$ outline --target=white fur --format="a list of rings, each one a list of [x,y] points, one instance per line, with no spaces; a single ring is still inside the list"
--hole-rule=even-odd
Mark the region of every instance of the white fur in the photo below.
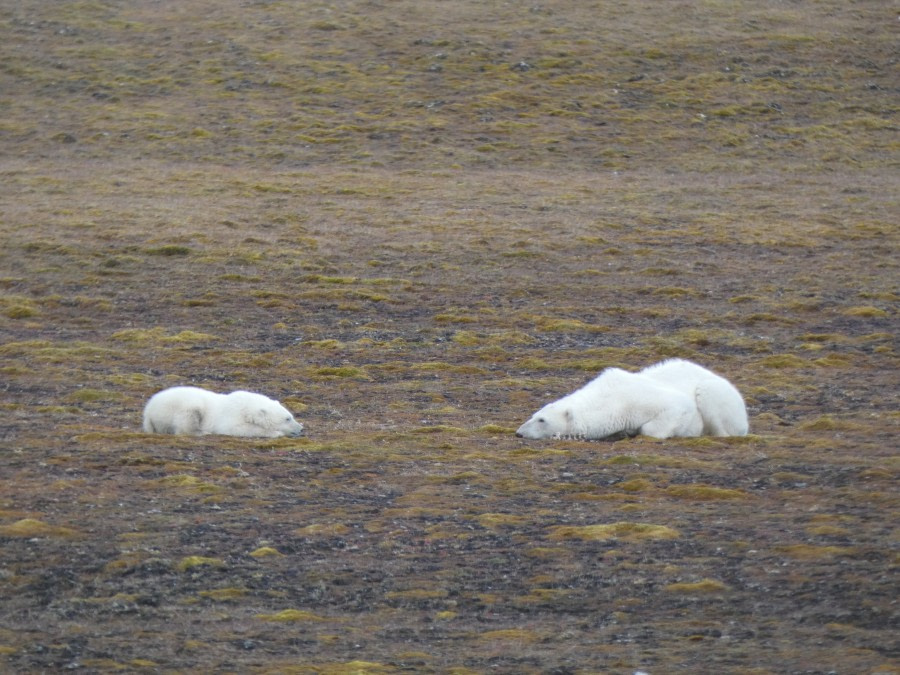
[[[651,366],[640,372],[659,382],[693,395],[703,423],[702,435],[717,436],[744,436],[749,432],[749,426],[745,403],[739,391],[725,378],[695,363],[679,359],[672,359]]]
[[[745,404],[738,390],[724,378],[692,362],[674,359],[656,364],[634,374],[615,368],[609,368],[579,390],[543,407],[517,430],[517,436],[532,439],[564,437],[600,439],[619,434],[635,435],[642,434],[658,438],[705,436],[742,436],[748,433],[748,422]]]
[[[300,436],[304,426],[295,420],[293,415],[277,401],[260,394],[243,391],[236,391],[229,394],[220,394],[199,388],[182,386],[163,390],[154,395],[145,406],[143,414],[143,429],[147,432],[199,435],[217,434],[246,437],[263,437]]]

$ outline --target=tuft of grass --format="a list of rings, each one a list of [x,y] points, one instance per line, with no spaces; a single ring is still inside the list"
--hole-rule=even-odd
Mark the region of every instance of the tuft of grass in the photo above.
[[[563,540],[578,539],[588,541],[602,541],[612,539],[617,539],[632,542],[661,539],[675,539],[681,536],[677,530],[666,526],[622,521],[617,523],[580,526],[556,526],[551,529],[549,538],[555,540]]]
[[[853,306],[855,307],[846,308],[842,313],[848,316],[867,318],[879,318],[888,316],[888,311],[872,306]]]
[[[306,622],[319,622],[326,621],[327,619],[308,611],[293,609],[287,609],[271,614],[256,614],[254,618],[269,622],[285,623]]]
[[[454,343],[464,346],[473,346],[482,344],[483,340],[475,333],[468,331],[456,331],[451,338]]]
[[[842,354],[831,353],[816,359],[812,362],[817,366],[829,368],[845,368],[851,366],[854,361],[852,357]]]
[[[851,531],[845,528],[833,525],[817,525],[806,528],[806,532],[812,536],[835,537],[847,537],[852,535]]]
[[[680,298],[691,297],[700,295],[700,292],[692,288],[669,286],[653,288],[651,292],[653,295],[669,297],[670,298]]]
[[[3,315],[11,319],[22,319],[31,318],[39,315],[40,313],[38,309],[31,305],[18,303],[7,306],[3,310]]]
[[[434,599],[440,599],[448,596],[448,591],[441,589],[412,589],[401,591],[394,591],[386,593],[385,597],[392,600],[403,599],[411,600]]]
[[[177,563],[176,568],[180,571],[185,572],[200,567],[225,567],[224,560],[218,558],[201,556],[186,556]]]
[[[524,554],[529,557],[540,559],[555,559],[569,554],[571,552],[568,549],[559,547],[534,547],[525,550]]]
[[[187,474],[177,474],[158,479],[152,482],[153,484],[165,487],[178,488],[186,489],[192,492],[204,494],[217,493],[221,492],[225,489],[218,485],[204,481],[195,476]]]
[[[149,329],[126,329],[115,332],[111,336],[112,339],[126,342],[143,342],[159,340],[165,336],[165,330],[160,327]]]
[[[489,434],[500,434],[507,435],[515,433],[516,429],[512,427],[507,427],[495,424],[486,424],[476,429],[477,432]]]
[[[300,536],[342,536],[352,531],[349,526],[339,523],[316,523],[294,530],[293,534]]]
[[[298,674],[319,673],[330,675],[384,675],[397,672],[396,667],[379,663],[359,660],[342,663],[328,663],[315,666],[310,669],[305,666],[299,666]],[[339,641],[337,636],[325,636],[319,635],[318,640],[326,644]],[[291,673],[295,672],[289,668],[282,672]],[[467,675],[464,672],[458,675]]]
[[[730,589],[727,585],[719,581],[712,579],[706,578],[696,582],[682,582],[669,584],[664,587],[665,592],[688,594],[707,594],[724,592]]]
[[[462,374],[487,375],[488,371],[477,366],[467,364],[461,365],[440,361],[431,361],[422,363],[412,364],[410,367],[416,370],[427,372],[445,372]]]
[[[175,335],[163,338],[162,342],[171,344],[184,343],[188,343],[207,342],[220,339],[216,336],[209,334],[186,330]]]
[[[345,285],[350,284],[356,284],[361,280],[357,277],[346,277],[328,276],[316,274],[310,275],[303,278],[303,282],[312,283],[339,284]]]
[[[793,354],[787,353],[768,356],[756,362],[761,366],[768,368],[779,369],[802,368],[807,367],[810,365],[807,361]]]
[[[349,379],[370,380],[371,378],[364,368],[355,366],[330,366],[317,368],[313,370],[313,375],[319,379]]]
[[[551,332],[606,332],[610,330],[609,327],[587,323],[577,319],[570,319],[558,318],[554,319],[547,318],[538,320],[537,327],[541,330]]]
[[[535,588],[530,591],[528,595],[516,597],[514,601],[516,605],[524,605],[551,604],[559,599],[571,596],[573,592],[569,589],[551,588]]]
[[[502,513],[485,513],[474,518],[482,527],[492,530],[497,530],[506,527],[515,527],[531,521],[528,517],[518,515]]]
[[[264,546],[259,548],[258,548],[248,554],[252,557],[259,559],[269,557],[279,557],[284,555],[272,547]]]
[[[358,299],[373,302],[384,302],[389,301],[391,297],[382,293],[378,293],[369,289],[345,288],[325,288],[301,292],[298,297],[308,300],[327,300],[331,301],[350,300]]]
[[[652,488],[653,486],[651,482],[642,478],[636,478],[631,480],[625,481],[617,484],[616,487],[626,492],[638,492],[647,490]]]
[[[499,629],[482,633],[477,637],[481,641],[507,641],[523,643],[532,643],[540,640],[540,635],[532,631],[524,629]]]
[[[801,423],[798,427],[802,430],[809,431],[827,431],[850,430],[862,428],[862,425],[845,420],[838,419],[830,415],[825,415],[812,420]]]
[[[479,320],[476,317],[472,316],[448,313],[442,313],[434,316],[434,321],[437,323],[475,323]]]
[[[86,388],[77,390],[66,395],[64,400],[71,403],[87,403],[101,401],[113,401],[120,400],[123,395],[119,392],[114,392],[89,388]]]
[[[0,536],[20,538],[37,538],[41,537],[62,538],[70,538],[82,536],[77,530],[65,527],[51,525],[40,520],[29,518],[25,518],[8,525],[0,526]]]
[[[345,347],[343,343],[335,339],[324,339],[322,340],[303,341],[303,346],[318,348],[322,349],[333,350]]]
[[[248,591],[244,588],[229,587],[227,588],[223,588],[204,591],[200,591],[199,594],[201,597],[221,602],[234,601],[246,596]]]

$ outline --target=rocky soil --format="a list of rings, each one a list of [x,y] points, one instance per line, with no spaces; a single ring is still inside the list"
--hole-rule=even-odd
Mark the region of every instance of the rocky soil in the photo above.
[[[0,670],[5,672],[478,673],[900,673],[898,634],[898,140],[897,11],[877,1],[594,2],[161,0],[157,2],[0,0],[0,607]],[[748,401],[752,433],[742,439],[517,440],[513,430],[543,404],[573,390],[608,365],[636,369],[670,356],[694,359],[733,380]],[[304,438],[273,440],[149,435],[140,431],[141,406],[154,391],[176,384],[259,391],[282,401],[307,425]]]

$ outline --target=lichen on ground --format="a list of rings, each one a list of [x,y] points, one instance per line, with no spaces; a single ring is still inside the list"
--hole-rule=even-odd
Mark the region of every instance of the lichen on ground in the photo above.
[[[880,3],[686,2],[661,16],[659,3],[480,2],[297,3],[188,0],[154,3],[1,1],[0,240],[0,671],[29,672],[69,669],[187,672],[899,672],[896,635],[897,405],[898,264],[895,39]],[[742,438],[523,441],[513,431],[541,405],[582,385],[604,367],[639,368],[669,356],[695,359],[729,377],[748,399],[752,435]],[[285,402],[307,426],[302,439],[151,436],[140,430],[140,410],[152,392],[178,384],[259,391]]]

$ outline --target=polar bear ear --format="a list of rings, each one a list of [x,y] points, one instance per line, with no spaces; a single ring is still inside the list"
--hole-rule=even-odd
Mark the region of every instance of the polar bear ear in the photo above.
[[[257,408],[259,409],[246,411],[246,420],[249,424],[260,427],[265,427],[268,420],[268,413],[265,408]]]

